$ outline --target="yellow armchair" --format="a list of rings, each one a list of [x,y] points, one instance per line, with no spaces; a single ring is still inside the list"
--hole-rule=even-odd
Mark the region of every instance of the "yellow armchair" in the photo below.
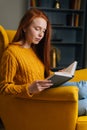
[[[78,117],[78,88],[73,86],[69,87],[65,87],[51,88],[44,91],[28,99],[13,97],[15,96],[3,95],[1,93],[0,98],[0,117],[4,125],[5,129],[6,130],[87,130],[87,116],[84,116]],[[86,77],[87,71],[87,69],[84,69],[76,71],[75,76],[72,80],[75,81],[83,80],[87,80],[87,75]],[[4,36],[6,35],[8,38],[8,40],[3,43],[5,44],[2,49],[1,47],[2,52],[5,47],[5,45],[8,45],[8,41],[11,42],[14,35],[16,31],[8,30],[4,30],[5,32],[5,35],[1,35],[0,34],[0,39],[4,39]],[[2,42],[1,40],[1,42],[0,45]],[[1,30],[0,33],[1,34]]]

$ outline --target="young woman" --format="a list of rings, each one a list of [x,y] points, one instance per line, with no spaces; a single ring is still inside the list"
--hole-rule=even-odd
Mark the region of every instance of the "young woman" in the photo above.
[[[31,9],[29,10],[28,10],[21,20],[15,36],[12,42],[4,53],[2,59],[0,70],[1,73],[0,74],[1,79],[0,80],[0,91],[4,93],[17,95],[21,96],[22,95],[26,95],[30,96],[43,90],[50,87],[52,85],[51,81],[47,80],[43,80],[49,75],[49,70],[50,62],[49,60],[50,46],[51,28],[50,23],[47,17],[42,11],[35,9]]]
[[[10,94],[23,97],[26,96],[31,97],[31,96],[40,92],[44,90],[45,89],[49,88],[53,85],[51,81],[45,79],[50,73],[50,48],[51,30],[51,26],[48,18],[41,10],[35,9],[31,9],[27,11],[21,20],[15,36],[12,42],[5,51],[2,57],[0,68],[0,92],[4,94]],[[68,82],[63,85],[73,85],[78,86],[82,93],[82,89],[84,93],[80,94],[80,99],[84,98],[84,100],[83,102],[86,100],[87,94],[87,93],[85,93],[87,90],[87,83],[83,81],[79,82]],[[82,109],[82,105],[80,105],[79,108],[79,113],[80,113]],[[85,108],[87,105],[86,103],[83,103],[84,104],[83,107],[83,109],[85,104],[86,104]],[[84,89],[81,88],[84,86]]]

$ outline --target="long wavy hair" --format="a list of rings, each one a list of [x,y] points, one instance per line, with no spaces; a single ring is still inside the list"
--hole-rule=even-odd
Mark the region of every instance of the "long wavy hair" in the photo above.
[[[45,67],[45,71],[44,73],[46,78],[49,74],[50,64],[50,49],[51,33],[51,26],[50,22],[48,18],[44,12],[40,10],[35,8],[32,8],[28,10],[27,11],[23,17],[20,22],[16,33],[13,40],[13,44],[15,42],[22,41],[20,40],[24,41],[26,40],[25,35],[24,29],[28,27],[35,18],[40,17],[46,20],[47,24],[47,28],[45,32],[45,34],[43,38],[39,43],[40,44],[34,45],[36,44],[32,44],[32,47],[35,52],[39,58],[43,63]]]

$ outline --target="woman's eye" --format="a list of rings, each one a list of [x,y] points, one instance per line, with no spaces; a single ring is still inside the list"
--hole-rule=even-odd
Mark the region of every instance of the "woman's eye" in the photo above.
[[[35,28],[35,30],[39,31],[41,29],[39,28]]]
[[[35,30],[38,31],[45,33],[45,30],[40,29],[42,28],[36,27]]]

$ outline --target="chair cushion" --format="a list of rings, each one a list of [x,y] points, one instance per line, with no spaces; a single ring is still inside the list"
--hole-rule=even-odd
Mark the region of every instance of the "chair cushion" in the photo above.
[[[78,117],[77,126],[76,125],[76,130],[87,130],[87,116],[80,116],[82,117]]]

